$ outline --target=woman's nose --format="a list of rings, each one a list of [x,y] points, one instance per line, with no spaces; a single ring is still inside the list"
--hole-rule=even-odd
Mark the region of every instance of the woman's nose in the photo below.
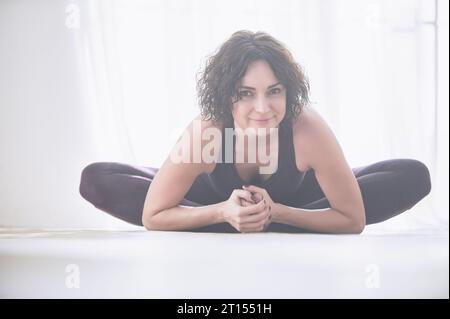
[[[270,109],[269,107],[269,103],[265,97],[264,97],[257,99],[255,106],[255,111],[259,112],[260,113],[265,113]]]

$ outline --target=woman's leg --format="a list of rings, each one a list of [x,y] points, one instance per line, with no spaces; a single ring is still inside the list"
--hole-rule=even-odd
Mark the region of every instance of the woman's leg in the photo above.
[[[366,166],[352,169],[360,187],[365,207],[367,225],[381,222],[391,218],[411,208],[427,195],[431,189],[431,182],[428,168],[420,161],[412,159],[393,159],[379,162]],[[298,197],[289,204],[290,206],[308,209],[316,209],[329,208],[330,206],[315,177],[313,170],[309,170],[301,187],[298,192]],[[287,231],[294,231],[296,227],[286,227],[277,223],[276,230],[283,229]]]
[[[147,192],[150,184],[158,170],[157,168],[135,166],[113,162],[97,162],[88,165],[82,171],[79,189],[81,196],[98,208],[116,217],[132,224],[142,226],[142,211]],[[181,205],[190,206],[199,206],[199,204],[183,198]]]

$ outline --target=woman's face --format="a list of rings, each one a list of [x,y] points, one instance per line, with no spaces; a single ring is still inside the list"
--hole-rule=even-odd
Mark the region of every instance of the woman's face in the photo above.
[[[284,87],[275,76],[269,64],[264,60],[256,60],[249,65],[243,78],[238,88],[238,95],[241,99],[233,104],[232,113],[236,127],[240,127],[244,130],[247,128],[274,128],[278,126],[284,117],[286,112],[286,91]]]

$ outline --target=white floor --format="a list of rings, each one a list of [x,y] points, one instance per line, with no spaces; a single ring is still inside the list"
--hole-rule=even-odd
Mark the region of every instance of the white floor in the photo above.
[[[327,235],[270,233],[248,234],[224,234],[177,232],[70,230],[0,229],[0,298],[7,298],[360,298],[449,298],[449,251],[448,230],[394,233],[367,231],[360,235]]]

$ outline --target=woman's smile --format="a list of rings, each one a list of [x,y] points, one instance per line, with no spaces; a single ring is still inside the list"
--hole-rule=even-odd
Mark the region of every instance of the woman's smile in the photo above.
[[[274,117],[269,117],[271,118],[261,119],[256,119],[250,118],[250,120],[260,124],[266,124],[270,122]]]

